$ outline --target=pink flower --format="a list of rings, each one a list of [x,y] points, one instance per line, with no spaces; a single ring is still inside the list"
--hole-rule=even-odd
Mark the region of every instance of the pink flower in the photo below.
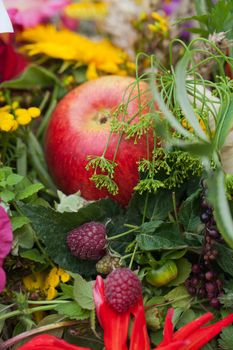
[[[7,213],[6,213],[5,209],[1,206],[0,207],[0,293],[4,289],[6,281],[6,275],[4,270],[3,269],[3,263],[5,258],[9,253],[11,250],[13,240],[13,236],[11,223]]]
[[[12,22],[14,26],[15,25],[21,26],[25,28],[33,27],[45,21],[58,14],[62,11],[64,7],[70,3],[70,0],[4,0],[5,5]]]

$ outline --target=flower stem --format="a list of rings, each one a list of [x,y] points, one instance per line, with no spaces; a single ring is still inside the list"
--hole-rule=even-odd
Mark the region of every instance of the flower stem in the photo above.
[[[111,241],[125,236],[129,234],[138,230],[138,227],[136,227],[132,229],[117,235],[110,237],[108,237],[108,241]]]
[[[4,314],[0,316],[0,321],[5,320],[9,318],[14,317],[21,315],[27,314],[31,314],[38,311],[46,311],[55,309],[58,305],[57,303],[52,303],[54,304],[49,305],[34,307],[35,308],[30,308],[23,310],[17,310]],[[1,350],[1,347],[0,349]]]
[[[59,322],[51,324],[44,326],[28,331],[22,333],[0,344],[0,350],[4,350],[12,346],[22,340],[28,337],[42,332],[46,332],[50,330],[59,328],[63,327],[67,327],[75,325],[79,323],[79,321],[62,321],[64,322]]]

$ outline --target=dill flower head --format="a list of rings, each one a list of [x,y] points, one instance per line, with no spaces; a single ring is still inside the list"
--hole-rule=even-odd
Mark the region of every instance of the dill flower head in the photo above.
[[[42,25],[34,28],[28,29],[22,32],[19,38],[19,40],[30,42],[30,44],[23,45],[22,50],[26,52],[30,56],[42,54],[52,58],[59,59],[66,61],[72,61],[81,65],[86,65],[88,68],[87,75],[89,79],[93,77],[94,78],[101,72],[107,74],[115,74],[122,75],[124,72],[124,67],[129,60],[129,58],[125,52],[113,45],[107,40],[100,40],[96,41],[66,29],[57,30],[53,25]]]
[[[108,6],[106,2],[98,2],[98,3],[83,1],[83,0],[78,3],[74,3],[69,5],[65,8],[65,14],[70,17],[73,18],[83,20],[99,20],[106,16],[108,12]]]

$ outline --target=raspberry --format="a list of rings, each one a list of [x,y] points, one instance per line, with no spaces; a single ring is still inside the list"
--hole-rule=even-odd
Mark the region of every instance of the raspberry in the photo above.
[[[128,268],[118,268],[109,274],[106,280],[105,291],[106,299],[108,303],[115,311],[119,313],[123,313],[127,311],[130,307],[134,306],[139,299],[142,294],[142,290],[141,283],[137,276]]]
[[[105,254],[106,238],[106,229],[104,224],[97,222],[92,221],[84,224],[74,229],[68,233],[66,241],[69,248],[71,252],[71,254],[81,259],[88,260],[98,260]]]
[[[116,257],[109,255],[104,255],[96,264],[96,269],[98,273],[104,274],[106,275],[110,273],[115,269],[121,267],[120,260],[118,257]]]

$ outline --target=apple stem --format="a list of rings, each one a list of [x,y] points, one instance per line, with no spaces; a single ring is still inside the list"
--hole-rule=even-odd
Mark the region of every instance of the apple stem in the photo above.
[[[138,231],[139,231],[139,227],[136,227],[120,234],[110,237],[108,237],[108,241],[111,241],[125,236],[133,232]]]

